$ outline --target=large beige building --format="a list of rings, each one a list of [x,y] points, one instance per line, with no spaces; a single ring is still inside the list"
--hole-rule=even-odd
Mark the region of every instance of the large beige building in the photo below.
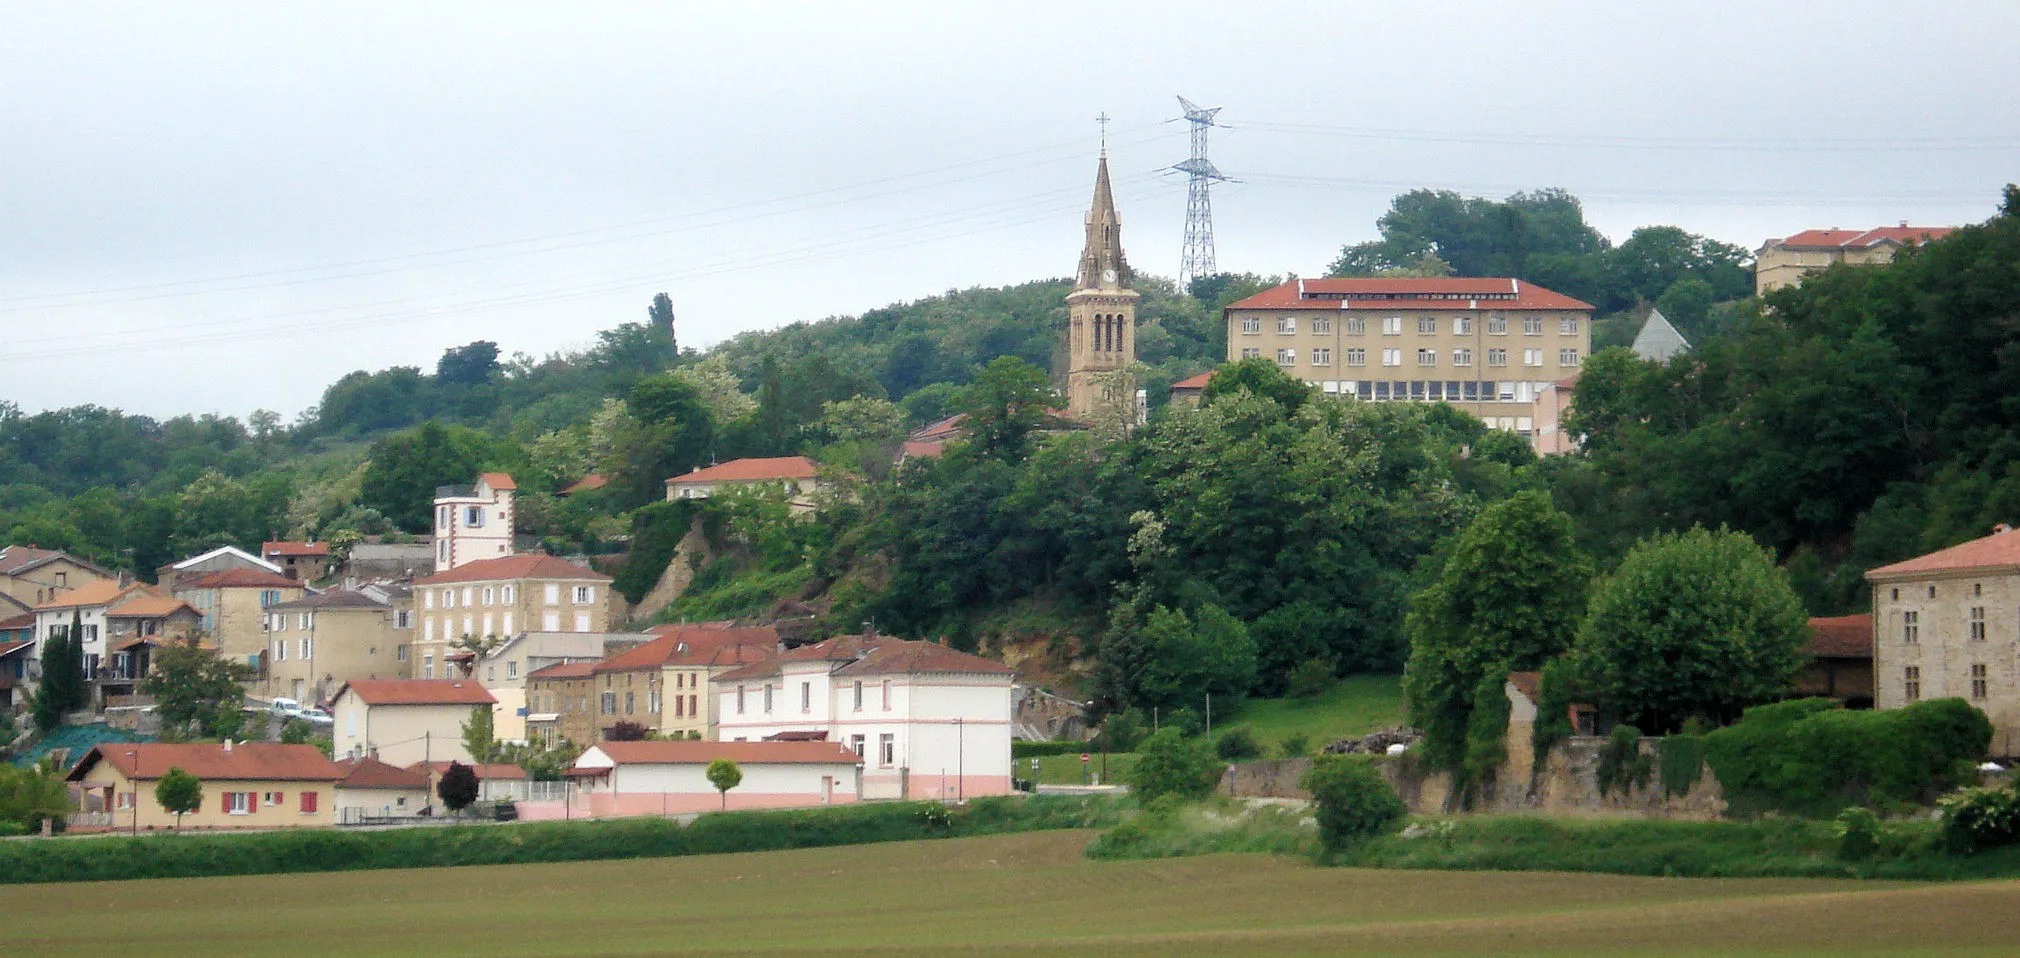
[[[3,607],[22,612],[56,598],[63,593],[96,581],[115,578],[110,571],[61,551],[40,549],[33,546],[10,545],[0,548],[0,594],[7,597]]]
[[[428,679],[450,675],[449,656],[469,651],[460,640],[503,640],[524,632],[604,633],[610,620],[610,577],[545,554],[529,554],[474,561],[414,582],[418,628],[413,637],[411,671],[415,678]]]
[[[173,595],[195,608],[201,617],[200,627],[224,656],[241,662],[258,671],[267,650],[266,611],[270,606],[303,598],[307,594],[304,585],[279,573],[253,568],[232,568],[221,571],[177,576]]]
[[[1888,263],[1903,248],[1943,238],[1953,231],[1948,227],[1911,227],[1904,220],[1898,227],[1883,227],[1867,230],[1808,230],[1783,239],[1767,241],[1756,253],[1756,295],[1800,284],[1806,274],[1840,263],[1871,265]]]
[[[1501,278],[1353,278],[1300,280],[1269,289],[1230,305],[1225,311],[1229,361],[1262,357],[1327,393],[1370,401],[1448,402],[1501,429],[1533,437],[1538,427],[1538,399],[1548,400],[1556,384],[1576,375],[1591,350],[1591,305],[1520,280]]]
[[[1898,708],[1922,699],[1961,697],[1987,713],[1995,729],[1991,750],[1996,757],[2020,757],[2020,532],[2002,525],[1991,535],[1936,552],[1869,571],[1865,578],[1873,585],[1873,664],[1875,708]]]
[[[409,631],[396,628],[393,608],[358,592],[332,591],[266,607],[269,646],[261,686],[268,696],[288,697],[305,704],[324,704],[344,683],[356,679],[407,678],[408,663],[403,646]]]
[[[1133,276],[1120,241],[1120,220],[1114,204],[1105,150],[1099,160],[1092,204],[1086,216],[1084,245],[1076,273],[1075,287],[1066,299],[1068,310],[1068,414],[1085,423],[1114,417],[1119,412],[1134,423],[1137,392],[1128,372],[1135,359],[1136,308],[1141,295],[1132,288]]]
[[[769,626],[740,628],[721,623],[669,627],[651,641],[602,662],[592,670],[598,739],[619,722],[637,723],[658,734],[693,738],[712,737],[718,720],[710,682],[713,676],[776,656],[781,651],[778,632]]]

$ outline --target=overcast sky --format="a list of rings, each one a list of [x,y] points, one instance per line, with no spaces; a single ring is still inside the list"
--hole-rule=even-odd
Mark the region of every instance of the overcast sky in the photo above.
[[[1068,275],[1076,260],[1104,110],[1127,251],[1139,271],[1176,274],[1185,206],[1184,179],[1159,171],[1187,155],[1175,94],[1222,109],[1210,156],[1240,182],[1213,193],[1221,269],[1317,275],[1342,244],[1368,239],[1393,194],[1422,185],[1493,196],[1554,185],[1582,196],[1589,220],[1617,242],[1639,224],[1674,224],[1748,247],[1809,227],[1972,223],[1992,214],[2002,184],[2020,178],[2018,4],[2010,2],[1480,3],[556,4],[0,3],[0,397],[31,411],[90,402],[158,416],[273,408],[292,418],[349,369],[432,364],[444,348],[483,338],[534,355],[586,345],[596,330],[642,318],[654,292],[673,296],[683,345],[965,288]]]

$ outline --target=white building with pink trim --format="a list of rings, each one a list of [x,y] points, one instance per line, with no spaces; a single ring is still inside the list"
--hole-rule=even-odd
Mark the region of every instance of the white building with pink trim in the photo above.
[[[841,744],[862,759],[861,797],[956,800],[1011,792],[1012,668],[932,642],[904,640],[872,633],[837,637],[787,651],[776,658],[715,676],[711,686],[718,699],[718,737],[722,742],[821,741]]]
[[[743,742],[669,741],[605,741],[586,749],[566,775],[575,784],[565,809],[561,802],[522,802],[518,807],[523,818],[546,819],[569,817],[597,818],[692,813],[718,810],[811,807],[858,802],[862,759],[838,743],[814,741]],[[709,763],[720,757],[735,761],[743,777],[739,784],[725,793],[718,791],[705,775]]]

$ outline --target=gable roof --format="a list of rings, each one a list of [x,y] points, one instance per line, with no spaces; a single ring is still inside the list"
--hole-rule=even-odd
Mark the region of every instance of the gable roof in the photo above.
[[[32,613],[25,613],[0,620],[0,630],[9,630],[32,629],[37,618]]]
[[[957,413],[921,427],[910,434],[909,438],[914,441],[923,442],[942,442],[962,438],[965,434],[965,422],[968,417],[968,413]]]
[[[1631,349],[1639,358],[1658,361],[1666,361],[1676,354],[1690,349],[1690,344],[1657,309],[1652,309],[1647,319],[1633,341]]]
[[[9,545],[0,548],[0,575],[17,575],[58,560],[66,560],[102,576],[111,577],[111,572],[95,564],[59,550],[45,550],[30,546]]]
[[[203,573],[188,579],[175,581],[174,591],[178,593],[188,590],[236,588],[256,588],[265,589],[282,588],[305,589],[305,584],[295,579],[291,579],[279,573],[253,568],[233,568],[212,572]]]
[[[755,481],[789,479],[810,479],[816,477],[817,465],[811,458],[803,456],[738,459],[704,468],[666,480],[666,484],[731,481]]]
[[[148,618],[168,616],[186,610],[192,615],[198,615],[198,610],[182,600],[158,594],[143,586],[137,586],[128,590],[127,594],[106,611],[106,615],[115,618]]]
[[[1408,309],[1593,310],[1593,305],[1521,280],[1509,278],[1376,278],[1301,279],[1268,289],[1229,305],[1226,309]]]
[[[1540,672],[1532,671],[1515,671],[1509,673],[1506,682],[1534,703],[1541,702],[1540,687]]]
[[[703,626],[679,626],[631,649],[594,665],[596,673],[660,668],[670,665],[719,665],[748,663],[767,659],[777,654],[780,639],[776,630],[769,626],[734,628]]]
[[[90,582],[36,605],[33,609],[37,612],[108,605],[116,600],[126,589],[115,580],[103,579]]]
[[[531,579],[611,581],[611,577],[576,565],[558,557],[544,553],[533,553],[507,556],[471,562],[453,569],[415,580],[415,585],[423,585],[465,582]]]
[[[2002,526],[1991,535],[1921,556],[1868,571],[1865,576],[1869,581],[1909,577],[1920,574],[1982,570],[2007,570],[2020,569],[2020,531]]]
[[[478,780],[524,780],[528,777],[522,766],[506,763],[461,763],[472,769]],[[409,767],[409,770],[425,774],[431,772],[436,775],[445,774],[453,762],[448,761],[417,763]]]
[[[17,640],[9,642],[0,642],[0,658],[34,645],[33,640]],[[6,623],[0,623],[0,627],[6,627]]]
[[[339,763],[340,767],[348,768],[344,778],[339,781],[339,787],[349,789],[386,789],[419,790],[426,789],[429,785],[427,773],[417,769],[404,769],[371,757],[364,757]]]
[[[527,679],[568,679],[587,678],[594,673],[600,662],[568,662],[547,666],[527,674]]]
[[[480,474],[479,479],[490,488],[495,491],[516,491],[516,483],[509,474],[501,472],[486,472]]]
[[[339,689],[334,698],[341,698],[346,690],[353,692],[367,705],[469,705],[496,704],[495,697],[474,680],[451,679],[429,680],[351,680]]]
[[[589,474],[555,492],[555,496],[565,496],[580,492],[591,491],[603,488],[608,485],[608,477],[598,474]]]
[[[321,542],[269,541],[262,544],[261,552],[262,556],[329,556],[329,544]]]
[[[1173,391],[1196,390],[1203,390],[1214,375],[1213,371],[1208,371],[1173,383],[1169,388]]]
[[[279,575],[283,570],[277,565],[232,546],[223,546],[204,553],[161,567],[166,570],[181,570],[220,556],[233,556],[256,568],[262,568]]]
[[[378,601],[360,592],[341,590],[305,596],[301,598],[268,606],[272,610],[354,608],[381,610],[389,608],[387,604]]]
[[[718,676],[717,681],[737,681],[778,676],[788,664],[828,661],[832,674],[840,675],[950,673],[1010,676],[1015,670],[998,662],[932,642],[870,634],[837,636],[819,643],[796,647],[769,659],[739,668]]]
[[[338,781],[345,777],[347,771],[328,759],[315,746],[243,741],[227,746],[220,744],[137,743],[95,746],[72,769],[66,779],[79,782],[98,761],[108,762],[126,778],[140,781],[157,780],[171,768],[179,767],[201,779],[207,786],[220,781],[266,780],[283,781]]]
[[[727,758],[741,765],[768,764],[860,764],[863,760],[847,746],[838,742],[788,742],[629,741],[625,742],[604,741],[591,746],[617,764],[705,764],[717,758]],[[586,768],[578,761],[577,769]]]
[[[1955,231],[1953,227],[1914,227],[1903,223],[1897,226],[1860,230],[1826,229],[1808,230],[1766,245],[1792,249],[1833,250],[1857,248],[1869,248],[1883,244],[1910,245],[1941,239]]]
[[[1858,658],[1869,659],[1873,656],[1874,640],[1872,617],[1869,613],[1834,617],[1817,617],[1808,620],[1809,636],[1803,649],[1804,654],[1825,658]]]

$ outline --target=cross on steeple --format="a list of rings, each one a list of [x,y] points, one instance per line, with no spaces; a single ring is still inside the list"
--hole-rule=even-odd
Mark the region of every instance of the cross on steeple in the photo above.
[[[1100,127],[1100,145],[1101,155],[1105,157],[1106,149],[1106,128],[1111,119],[1104,111],[1097,116],[1096,120]]]

